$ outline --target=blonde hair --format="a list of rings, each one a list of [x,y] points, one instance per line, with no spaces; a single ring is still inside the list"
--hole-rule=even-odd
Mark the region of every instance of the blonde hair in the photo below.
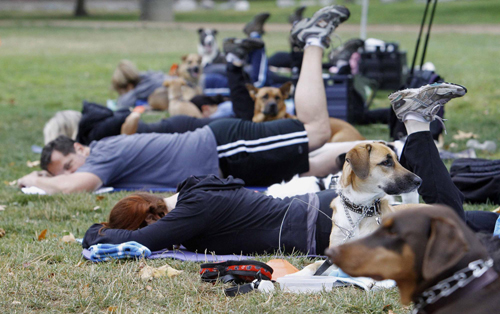
[[[135,87],[139,83],[140,79],[140,74],[135,64],[128,60],[121,60],[119,63],[112,76],[112,85],[115,91],[119,92],[117,91],[127,88],[128,85],[131,84]]]
[[[78,126],[81,119],[81,113],[77,111],[72,110],[58,111],[45,125],[43,130],[44,136],[44,143],[46,144],[53,140],[59,136],[64,135],[74,140],[75,140],[78,132]]]

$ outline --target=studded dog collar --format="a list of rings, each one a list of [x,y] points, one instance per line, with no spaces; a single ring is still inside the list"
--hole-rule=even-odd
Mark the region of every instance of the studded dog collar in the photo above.
[[[371,217],[380,215],[380,199],[376,199],[372,205],[368,206],[364,206],[352,203],[350,200],[341,193],[339,193],[339,195],[344,206],[351,211],[356,213],[359,214],[364,214],[365,217]]]

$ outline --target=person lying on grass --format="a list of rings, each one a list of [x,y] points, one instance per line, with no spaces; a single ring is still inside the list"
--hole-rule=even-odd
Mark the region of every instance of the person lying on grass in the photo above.
[[[99,243],[110,243],[115,244],[131,241],[139,242],[152,250],[159,250],[181,244],[191,251],[212,252],[219,254],[261,254],[277,251],[322,254],[328,245],[332,227],[330,203],[337,193],[333,189],[284,199],[274,198],[243,188],[244,181],[232,178],[222,179],[215,176],[199,177],[192,176],[179,185],[177,194],[165,199],[146,194],[127,196],[112,209],[107,223],[94,225],[85,233],[83,248]],[[472,211],[465,212],[463,208],[463,195],[453,183],[446,167],[441,160],[430,131],[430,122],[435,119],[435,109],[453,98],[465,95],[467,89],[457,84],[437,83],[419,88],[399,91],[390,95],[391,102],[397,116],[404,122],[409,135],[401,157],[401,164],[421,177],[422,183],[418,190],[425,202],[447,205],[463,219],[472,230],[493,233],[498,215],[492,212]],[[394,162],[384,163],[380,167],[394,167]]]
[[[19,179],[18,186],[35,186],[50,194],[62,192],[67,193],[93,191],[102,186],[139,189],[173,187],[190,175],[230,175],[243,179],[247,185],[264,186],[290,179],[297,174],[323,176],[339,170],[334,158],[347,150],[325,156],[320,155],[309,158],[309,153],[323,146],[331,137],[324,84],[322,76],[322,58],[324,50],[330,43],[329,37],[335,28],[349,17],[349,11],[343,6],[330,6],[319,11],[313,17],[295,25],[292,29],[292,34],[304,47],[303,66],[307,71],[301,71],[295,94],[295,101],[298,120],[289,119],[258,123],[236,119],[218,120],[194,131],[180,134],[140,134],[116,136],[93,142],[88,146],[84,146],[66,137],[59,137],[46,145],[42,152],[41,165],[45,176],[40,176],[37,171]],[[261,40],[248,38],[241,41],[242,48],[261,47]],[[232,58],[235,66],[243,65],[236,55]]]

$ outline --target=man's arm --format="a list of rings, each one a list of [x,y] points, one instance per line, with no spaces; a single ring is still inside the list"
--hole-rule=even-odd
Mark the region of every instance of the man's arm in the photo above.
[[[99,177],[91,173],[85,172],[79,172],[70,174],[54,176],[55,177],[40,176],[39,172],[35,171],[23,177],[18,180],[18,188],[34,186],[43,190],[49,194],[62,193],[67,194],[81,192],[92,192],[102,186],[102,182]]]

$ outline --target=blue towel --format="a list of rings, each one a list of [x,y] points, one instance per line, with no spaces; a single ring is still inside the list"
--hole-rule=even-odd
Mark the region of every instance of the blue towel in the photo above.
[[[116,244],[99,244],[93,245],[89,247],[90,255],[90,260],[96,262],[103,261],[107,261],[111,259],[133,258],[148,257],[151,255],[151,251],[146,247],[141,244],[134,241],[124,242],[126,243]]]

